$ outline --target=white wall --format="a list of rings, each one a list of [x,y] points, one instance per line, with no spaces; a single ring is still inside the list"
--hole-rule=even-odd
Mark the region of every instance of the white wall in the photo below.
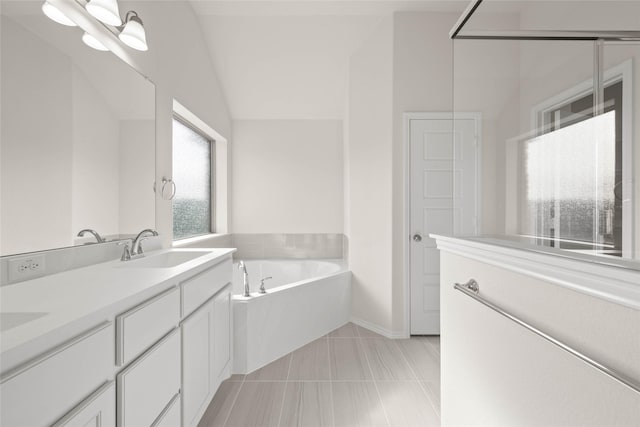
[[[232,209],[234,233],[343,233],[343,150],[341,121],[333,120],[233,120],[232,169]]]
[[[352,315],[356,321],[376,327],[380,331],[388,333],[392,330],[392,290],[391,286],[392,274],[392,112],[393,79],[392,72],[393,48],[393,21],[389,18],[384,20],[367,41],[351,56],[348,89],[348,129],[346,178],[348,189],[347,210],[349,214],[348,238],[349,242],[349,262],[352,273]]]

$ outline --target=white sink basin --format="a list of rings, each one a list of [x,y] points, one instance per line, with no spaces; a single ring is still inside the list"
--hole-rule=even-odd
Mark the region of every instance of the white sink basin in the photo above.
[[[169,251],[129,261],[124,261],[117,264],[117,267],[136,268],[168,268],[175,267],[181,264],[188,262],[205,255],[211,254],[211,251]]]
[[[49,313],[41,312],[5,312],[0,314],[0,331],[5,331],[17,327],[41,317],[46,315]]]

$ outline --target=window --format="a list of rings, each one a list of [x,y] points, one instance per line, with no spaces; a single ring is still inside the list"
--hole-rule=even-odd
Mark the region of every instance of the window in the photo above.
[[[174,117],[173,124],[173,179],[176,184],[176,192],[172,202],[173,216],[173,231],[174,239],[182,239],[212,233],[214,220],[212,189],[212,179],[215,175],[213,168],[215,148],[215,143],[202,133],[178,117]]]
[[[605,88],[604,114],[593,117],[593,97],[591,93],[544,112],[542,118],[545,131],[542,135],[524,142],[522,149],[525,190],[525,199],[522,234],[542,238],[544,245],[576,250],[587,249],[618,256],[622,255],[622,224],[623,220],[622,191],[622,82],[618,81]]]

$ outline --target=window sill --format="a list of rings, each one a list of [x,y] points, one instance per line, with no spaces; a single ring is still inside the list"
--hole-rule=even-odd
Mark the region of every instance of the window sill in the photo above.
[[[172,247],[182,247],[196,245],[209,241],[213,242],[220,241],[226,238],[230,238],[231,235],[227,233],[221,234],[209,234],[177,240],[172,241]]]

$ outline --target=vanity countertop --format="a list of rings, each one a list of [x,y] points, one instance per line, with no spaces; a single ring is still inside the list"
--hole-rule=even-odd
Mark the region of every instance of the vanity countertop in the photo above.
[[[0,313],[2,317],[2,330],[0,334],[0,372],[4,373],[87,330],[104,321],[111,321],[120,313],[164,291],[176,286],[183,280],[217,264],[237,250],[230,248],[201,249],[165,249],[148,253],[145,258],[123,262],[119,260],[93,265],[14,284],[0,287]],[[164,261],[171,266],[153,265],[154,260]]]

